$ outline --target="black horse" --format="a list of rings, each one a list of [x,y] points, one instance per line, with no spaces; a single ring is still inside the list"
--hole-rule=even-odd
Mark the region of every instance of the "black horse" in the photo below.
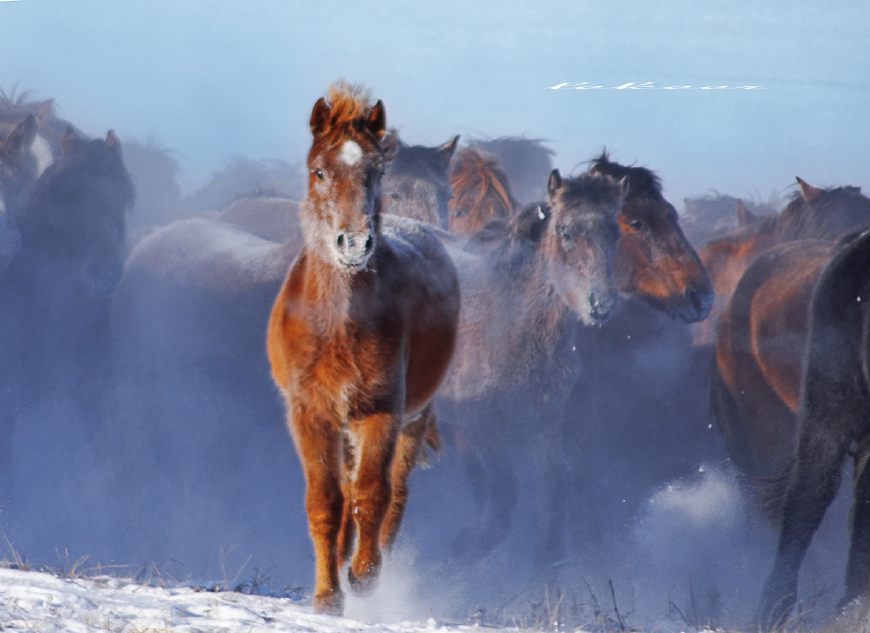
[[[870,342],[868,338],[870,287],[870,230],[843,238],[840,249],[823,271],[811,301],[809,335],[804,363],[798,419],[797,447],[781,507],[782,523],[775,564],[763,590],[758,622],[766,629],[781,627],[796,601],[799,568],[814,534],[839,487],[843,462],[854,446],[855,473],[851,519],[851,542],[846,577],[846,590],[841,605],[866,594],[870,588],[870,471],[867,467],[870,459]]]

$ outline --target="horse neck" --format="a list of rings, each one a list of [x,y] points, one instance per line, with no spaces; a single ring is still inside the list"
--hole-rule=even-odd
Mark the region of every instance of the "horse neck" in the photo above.
[[[573,330],[571,326],[573,322],[571,310],[561,298],[550,280],[550,265],[545,254],[546,237],[525,252],[516,253],[512,256],[520,258],[508,272],[509,278],[503,279],[503,288],[513,300],[515,310],[507,315],[513,322],[512,332],[515,343],[526,349],[532,348],[544,354],[548,354]],[[506,249],[524,249],[524,245],[508,243]]]
[[[351,298],[353,290],[353,275],[360,273],[345,273],[336,269],[332,264],[324,260],[306,245],[299,254],[295,266],[302,266],[302,281],[296,292],[301,295],[302,302],[306,307],[306,314],[319,334],[325,336],[339,335],[346,333],[349,320]]]

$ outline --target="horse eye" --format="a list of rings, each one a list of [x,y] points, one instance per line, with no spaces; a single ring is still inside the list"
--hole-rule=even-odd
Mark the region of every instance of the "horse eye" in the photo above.
[[[642,220],[635,219],[630,221],[629,224],[630,227],[635,230],[640,230],[646,227]]]
[[[398,201],[401,199],[401,195],[399,193],[395,192],[391,192],[389,195],[394,201]]]
[[[319,180],[323,180],[324,178],[324,173],[320,168],[312,170],[312,172]]]

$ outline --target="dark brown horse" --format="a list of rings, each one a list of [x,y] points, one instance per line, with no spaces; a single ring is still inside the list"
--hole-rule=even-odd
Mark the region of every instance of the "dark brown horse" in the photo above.
[[[870,224],[870,202],[856,187],[842,187],[823,190],[812,188],[801,180],[801,191],[778,217],[761,221],[762,232],[779,245],[754,256],[729,299],[717,326],[711,397],[712,409],[732,459],[749,478],[768,477],[779,473],[786,467],[794,445],[800,369],[804,351],[810,294],[833,247],[833,239],[850,230]],[[821,238],[823,242],[798,240],[802,237]],[[753,248],[747,248],[745,257],[753,257]],[[756,247],[765,240],[751,238]]]
[[[628,195],[618,217],[620,237],[615,263],[615,276],[621,292],[640,299],[657,309],[687,323],[704,320],[709,313],[714,298],[707,273],[700,259],[683,234],[676,210],[662,195],[660,180],[653,172],[643,167],[625,166],[612,161],[606,152],[593,161],[589,169],[590,173],[605,174],[618,179],[627,178]]]
[[[481,509],[478,522],[454,544],[454,554],[482,557],[506,539],[519,493],[517,469],[512,456],[519,446],[527,447],[529,460],[547,466],[555,461],[545,446],[555,440],[566,397],[583,374],[574,347],[578,324],[601,324],[609,318],[617,306],[617,290],[611,274],[619,235],[616,215],[624,200],[623,187],[607,175],[589,174],[563,180],[556,169],[550,176],[548,202],[529,210],[535,221],[529,222],[523,213],[509,220],[507,235],[482,251],[450,249],[461,275],[463,299],[457,354],[444,388],[443,406],[458,429],[458,436],[470,450],[463,451]]]
[[[454,349],[459,308],[459,287],[455,268],[437,238],[420,223],[397,219],[381,223],[379,185],[389,154],[382,141],[386,132],[384,107],[380,101],[371,106],[359,88],[339,84],[315,104],[309,121],[314,140],[308,155],[308,195],[300,210],[306,243],[289,270],[270,317],[266,346],[274,378],[287,403],[287,420],[306,478],[306,508],[315,556],[315,610],[341,613],[343,600],[337,572],[352,550],[354,530],[358,536],[348,575],[351,587],[358,592],[370,591],[381,567],[381,548],[393,542],[407,498],[406,479],[434,422],[430,402],[446,371]]]
[[[851,540],[844,595],[841,605],[870,593],[870,470],[867,466],[870,461],[870,346],[867,335],[870,318],[867,299],[870,295],[867,272],[870,268],[870,234],[866,231],[853,239],[844,239],[845,244],[824,269],[811,299],[808,337],[798,409],[796,450],[782,506],[782,521],[776,558],[761,597],[759,624],[766,630],[781,628],[796,601],[799,569],[816,529],[839,488],[842,466],[851,448],[855,446],[855,468],[853,484],[853,503],[850,520]]]
[[[38,160],[31,150],[36,136],[37,123],[33,115],[29,115],[15,126],[0,126],[0,276],[5,271],[20,248],[20,235],[15,225],[15,221],[19,216],[26,199],[38,176]]]
[[[451,195],[450,185],[448,179],[448,169],[460,136],[456,136],[437,148],[418,145],[410,146],[396,139],[396,148],[394,157],[388,165],[382,184],[384,212],[427,222],[435,226],[447,228],[448,218],[448,206]]]
[[[478,232],[491,222],[510,220],[518,206],[512,195],[507,178],[495,158],[472,148],[462,148],[455,155],[450,172],[450,182],[451,196],[449,204],[450,213],[448,226],[450,231],[462,235],[471,235]]]

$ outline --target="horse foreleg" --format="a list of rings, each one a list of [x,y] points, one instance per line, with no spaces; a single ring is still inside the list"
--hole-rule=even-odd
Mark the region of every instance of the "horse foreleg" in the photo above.
[[[303,415],[293,416],[291,428],[306,480],[305,505],[315,558],[315,588],[313,604],[315,612],[341,614],[343,607],[343,598],[338,576],[337,541],[341,523],[344,500],[341,488],[341,464],[339,460],[340,436],[334,425],[328,422],[312,420]]]
[[[400,527],[408,497],[408,489],[407,480],[418,459],[424,439],[435,447],[440,446],[434,414],[430,403],[424,410],[420,417],[404,427],[399,434],[391,467],[390,478],[392,488],[390,505],[381,528],[380,537],[381,548],[392,548]]]
[[[380,531],[391,500],[390,468],[395,448],[398,425],[397,417],[391,414],[375,414],[353,422],[349,431],[355,435],[358,452],[355,471],[352,483],[352,510],[358,533],[356,548],[348,573],[351,588],[357,593],[364,594],[373,590],[381,565],[381,556],[379,542]]]
[[[338,567],[340,568],[350,559],[355,533],[355,523],[353,515],[351,480],[351,474],[354,470],[355,456],[352,444],[345,432],[343,436],[344,458],[344,467],[341,487],[344,500],[342,514],[341,525],[337,540]]]

